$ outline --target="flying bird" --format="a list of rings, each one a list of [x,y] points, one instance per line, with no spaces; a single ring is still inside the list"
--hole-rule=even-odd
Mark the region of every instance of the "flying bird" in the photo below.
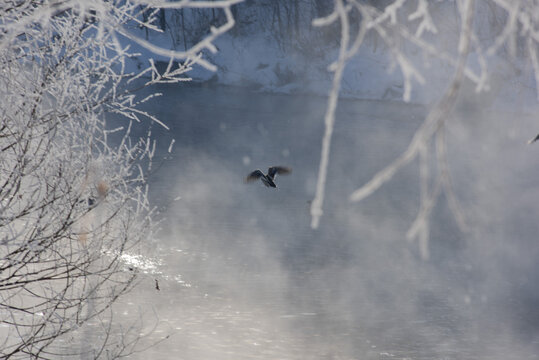
[[[283,175],[291,173],[291,168],[280,166],[273,166],[268,169],[268,172],[266,176],[261,170],[256,170],[252,172],[245,178],[245,182],[252,182],[260,179],[266,187],[278,188],[277,187],[274,181],[275,175],[278,174]]]

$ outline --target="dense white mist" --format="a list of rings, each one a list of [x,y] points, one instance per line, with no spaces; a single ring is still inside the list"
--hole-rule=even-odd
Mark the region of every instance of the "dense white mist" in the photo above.
[[[460,97],[452,123],[447,127],[448,159],[453,175],[454,186],[470,230],[466,234],[459,230],[443,196],[431,215],[430,260],[422,260],[417,243],[406,240],[405,233],[416,214],[419,198],[417,164],[413,162],[376,193],[359,204],[350,204],[346,199],[358,182],[363,182],[404,149],[428,109],[421,106],[379,101],[340,101],[329,170],[326,210],[319,231],[310,230],[309,203],[313,196],[319,143],[323,102],[318,97],[259,94],[232,88],[162,88],[160,117],[173,117],[170,134],[158,134],[162,139],[177,138],[171,157],[154,175],[152,197],[165,206],[163,231],[156,242],[162,263],[158,273],[150,274],[137,291],[145,307],[156,309],[160,326],[147,341],[171,334],[170,338],[143,355],[222,359],[252,358],[321,359],[392,358],[433,359],[521,359],[536,354],[537,321],[534,314],[539,290],[532,282],[537,273],[535,236],[537,212],[534,206],[535,149],[525,143],[534,117],[507,107],[494,112],[486,111],[481,103],[470,102],[466,92]],[[279,190],[265,188],[261,183],[243,184],[243,176],[258,167],[264,171],[268,165],[291,165],[293,174],[277,179]],[[153,278],[159,279],[161,291],[154,290]],[[177,196],[182,198],[172,204],[168,201]],[[168,139],[161,151],[166,154]],[[206,105],[209,98],[215,106]]]

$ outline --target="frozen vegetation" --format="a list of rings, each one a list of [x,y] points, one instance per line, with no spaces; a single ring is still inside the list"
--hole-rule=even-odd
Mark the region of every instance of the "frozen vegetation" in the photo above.
[[[51,358],[65,354],[85,358],[117,358],[134,352],[140,335],[138,321],[120,324],[112,321],[116,300],[133,288],[139,270],[127,261],[150,247],[153,231],[153,210],[148,200],[147,170],[151,167],[156,142],[148,134],[143,137],[131,137],[132,123],[147,122],[166,128],[165,124],[139,107],[157,94],[137,98],[136,91],[153,84],[184,81],[184,73],[195,63],[210,69],[212,65],[197,54],[200,48],[213,48],[212,41],[233,25],[230,8],[234,0],[211,3],[223,11],[229,21],[183,53],[157,48],[131,34],[132,28],[154,29],[155,11],[145,2],[73,1],[7,1],[0,4],[0,83],[2,119],[0,125],[0,322],[0,356],[8,358]],[[166,54],[185,61],[183,65],[158,73],[151,62],[137,73],[126,72],[126,60],[134,55],[119,37],[145,46],[158,54]],[[106,114],[116,114],[124,120],[113,127]],[[209,4],[184,2],[176,7],[203,7]],[[143,82],[136,80],[145,75],[150,77]],[[89,334],[98,334],[87,342]]]
[[[475,167],[470,170],[478,183],[464,186],[457,176],[465,171],[452,165],[467,165],[455,155],[466,148],[479,157],[498,152],[507,139],[472,137],[482,129],[494,136],[484,119],[487,112],[532,113],[537,109],[539,7],[534,1],[414,0],[345,0],[91,1],[77,0],[55,1],[16,0],[0,3],[0,356],[8,358],[117,358],[134,354],[167,338],[148,325],[148,316],[159,324],[159,315],[149,311],[129,312],[125,296],[139,282],[152,281],[151,293],[167,288],[167,280],[191,288],[180,272],[190,270],[179,265],[177,275],[161,274],[162,261],[146,256],[165,244],[175,251],[183,251],[154,235],[161,215],[150,198],[148,175],[158,171],[155,157],[181,153],[190,169],[179,195],[169,176],[154,183],[168,182],[165,193],[169,201],[185,199],[189,213],[174,213],[184,220],[181,241],[195,248],[194,263],[200,263],[196,293],[186,300],[183,318],[204,327],[202,303],[219,310],[208,311],[217,333],[222,319],[242,347],[266,345],[265,359],[285,354],[300,359],[307,347],[293,330],[323,338],[319,330],[333,323],[350,325],[342,333],[350,355],[356,349],[351,331],[360,320],[383,315],[376,301],[386,300],[391,319],[404,324],[427,317],[415,335],[428,344],[441,341],[440,353],[458,352],[458,345],[481,346],[479,330],[455,319],[487,306],[506,308],[488,298],[501,299],[495,280],[453,282],[438,275],[452,266],[462,265],[470,275],[475,265],[484,273],[495,269],[499,254],[485,245],[477,229],[486,230],[492,220],[483,210],[496,201],[489,198],[477,206],[468,200],[488,182]],[[242,159],[239,172],[253,160],[275,161],[266,154],[277,152],[293,165],[297,191],[279,195],[252,195],[264,206],[254,206],[234,184],[223,153]],[[242,105],[254,114],[253,124],[244,123],[245,114],[238,114],[239,122],[227,120],[226,102],[189,88],[177,90],[189,80],[207,86],[234,85],[256,94],[272,92],[303,101],[288,106],[299,114],[294,124],[272,117],[286,101],[272,102],[267,113]],[[427,270],[407,271],[433,260],[432,241],[441,241],[434,222],[453,225],[451,236],[478,241],[462,259],[433,264],[433,276]],[[344,106],[343,99],[384,101],[381,110],[370,102],[368,115],[390,120],[386,133],[398,128],[401,135],[364,136],[365,129],[375,132],[365,120],[353,122],[357,101]],[[362,165],[353,159],[389,138],[390,156]],[[351,210],[349,203],[367,203],[378,212],[393,215],[399,232],[361,210]],[[532,250],[525,255],[520,247],[508,248],[515,262],[525,257],[525,269],[535,269],[532,261],[537,244],[522,242]],[[220,344],[198,340],[206,350],[192,353],[222,358],[228,349],[216,350]],[[537,303],[537,289],[529,287],[519,309],[532,309]],[[401,234],[417,251],[417,261],[400,255]],[[498,129],[514,142],[528,121]],[[237,278],[253,280],[258,275],[265,281],[251,283],[260,294],[244,297],[245,287]],[[370,196],[390,187],[389,207],[372,201]],[[315,346],[308,356],[338,358],[328,340],[326,352]],[[444,322],[411,305],[416,296],[424,309],[433,303]],[[314,327],[287,324],[289,316],[316,320]],[[286,308],[288,299],[301,311],[284,315],[269,299]],[[533,311],[524,331],[532,336],[538,333]],[[213,106],[224,110],[207,120],[200,113]],[[297,219],[306,210],[309,225],[297,232]],[[380,240],[385,248],[365,242],[348,244],[350,238]],[[283,329],[285,322],[291,339],[272,335],[271,328]],[[178,91],[190,102],[180,102],[160,93]],[[262,134],[258,149],[252,150],[244,142]],[[393,123],[393,116],[406,109],[405,125]],[[207,222],[200,237],[189,231],[202,221]],[[217,123],[221,134],[209,142],[210,128]],[[501,213],[491,217],[504,224],[514,217]],[[253,312],[231,312],[233,307],[253,306]],[[417,200],[392,195],[402,191],[417,195]],[[178,142],[165,135],[169,127],[178,132]],[[357,299],[367,309],[349,313]],[[348,144],[331,143],[335,135],[348,139]],[[309,147],[302,149],[296,137],[301,133]],[[485,260],[469,261],[486,248]],[[266,97],[249,97],[262,108]],[[206,264],[207,250],[220,253]],[[507,166],[523,165],[499,155]],[[299,261],[307,249],[313,253],[309,261]],[[365,341],[366,356],[372,356],[373,345]],[[534,138],[539,128],[530,128],[526,140]],[[482,318],[476,324],[487,324],[493,335],[491,320]],[[488,233],[495,241],[505,241],[504,235]],[[332,262],[320,254],[336,256],[343,262]],[[223,133],[236,140],[234,145],[223,141]],[[445,333],[463,328],[464,337]],[[536,342],[516,342],[534,350]],[[400,284],[424,291],[422,297]],[[234,224],[234,234],[227,234],[226,224]],[[366,269],[366,280],[353,282]],[[305,122],[308,114],[322,122]],[[389,290],[379,287],[385,282],[395,285]],[[455,296],[448,292],[449,285],[457,287]],[[395,351],[376,354],[393,358]],[[220,179],[210,186],[204,178]],[[293,233],[296,243],[284,242]],[[272,210],[283,205],[283,214]],[[269,338],[284,341],[276,346]],[[145,340],[153,330],[158,336]],[[338,286],[340,279],[352,285]]]

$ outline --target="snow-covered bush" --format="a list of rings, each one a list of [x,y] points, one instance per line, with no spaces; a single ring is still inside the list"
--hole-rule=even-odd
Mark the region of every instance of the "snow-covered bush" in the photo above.
[[[0,357],[52,358],[62,355],[116,358],[134,350],[140,332],[113,331],[111,307],[118,298],[130,290],[137,275],[137,267],[126,264],[125,257],[136,255],[145,243],[147,247],[154,229],[145,176],[154,154],[155,144],[150,138],[131,139],[132,122],[153,121],[167,127],[157,119],[139,109],[139,105],[158,94],[137,98],[137,90],[154,83],[186,81],[185,73],[194,62],[211,69],[215,68],[199,54],[203,50],[216,51],[211,41],[234,25],[230,6],[240,0],[176,3],[148,1],[71,0],[59,1],[13,0],[0,3],[0,323]],[[182,53],[161,48],[145,41],[143,31],[160,31],[156,17],[162,7],[213,7],[224,14],[225,21],[218,27],[213,27],[201,41]],[[134,55],[128,45],[133,42],[171,60],[164,72],[158,72],[151,60],[147,68],[137,73],[131,73],[128,59]],[[114,128],[107,121],[107,114],[117,114]],[[88,334],[93,334],[91,339],[82,340]],[[124,119],[119,126],[118,115]]]

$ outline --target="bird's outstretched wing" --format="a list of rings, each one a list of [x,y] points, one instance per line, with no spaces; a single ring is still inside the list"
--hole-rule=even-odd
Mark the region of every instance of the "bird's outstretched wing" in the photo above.
[[[291,168],[280,166],[273,166],[268,169],[268,177],[272,179],[273,180],[276,174],[278,174],[283,175],[288,174],[291,172]]]
[[[532,139],[528,141],[528,144],[531,144],[538,140],[539,140],[539,134],[537,135]]]
[[[265,175],[259,170],[256,170],[252,172],[245,178],[245,182],[250,182],[258,180],[261,177]]]

